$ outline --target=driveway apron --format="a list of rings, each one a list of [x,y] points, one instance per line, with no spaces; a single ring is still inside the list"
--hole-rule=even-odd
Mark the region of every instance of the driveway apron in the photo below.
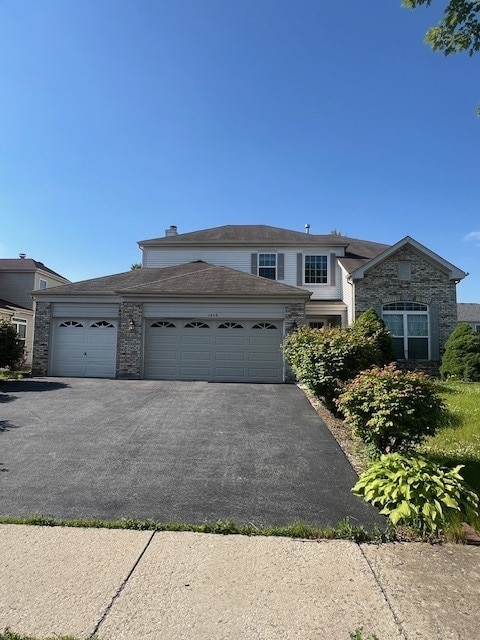
[[[231,518],[237,522],[258,525],[284,525],[298,520],[313,525],[334,525],[347,516],[351,523],[369,527],[382,521],[374,510],[350,492],[357,476],[335,440],[300,389],[294,385],[81,379],[63,378],[44,378],[0,383],[0,515],[23,517],[38,514],[61,518],[142,519],[194,523]]]

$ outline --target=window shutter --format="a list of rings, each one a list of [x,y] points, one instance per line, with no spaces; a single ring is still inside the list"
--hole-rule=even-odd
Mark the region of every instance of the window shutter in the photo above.
[[[285,254],[281,253],[280,252],[277,256],[277,279],[280,280],[284,280],[284,260]]]
[[[430,354],[431,360],[440,360],[440,346],[439,325],[438,308],[432,306],[429,308],[430,340]]]
[[[303,284],[303,254],[301,253],[297,253],[297,286],[302,286]]]
[[[335,286],[336,284],[336,255],[332,253],[331,255],[330,253],[330,283],[329,281],[330,286]]]
[[[251,256],[251,273],[255,275],[258,275],[258,254],[256,253],[252,253]]]

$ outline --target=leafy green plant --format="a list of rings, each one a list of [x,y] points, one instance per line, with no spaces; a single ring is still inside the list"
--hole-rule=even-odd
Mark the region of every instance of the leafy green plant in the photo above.
[[[349,327],[330,328],[319,330],[302,328],[286,337],[283,346],[283,351],[297,378],[306,384],[318,398],[322,398],[326,406],[335,413],[337,408],[334,401],[338,396],[344,382],[352,378],[361,370],[382,362],[382,357],[377,345],[372,337],[367,337]]]
[[[368,635],[368,637],[363,635],[363,628],[360,628],[355,630],[355,631],[350,633],[350,640],[379,640],[377,636],[373,634]]]
[[[422,456],[418,455],[408,457],[398,453],[383,455],[362,474],[351,491],[373,505],[380,508],[380,514],[386,515],[394,526],[400,525],[409,526],[424,535],[435,533],[442,529],[448,524],[460,521],[470,522],[479,516],[479,497],[466,484],[459,472],[463,465],[450,469],[441,467]]]
[[[362,372],[345,386],[337,401],[338,408],[355,432],[367,444],[373,459],[382,453],[412,450],[428,436],[434,435],[442,423],[447,421],[447,414],[445,406],[437,392],[437,387],[434,381],[421,373],[397,369],[395,365],[391,364],[382,368],[374,367]]]
[[[451,377],[471,381],[480,381],[480,334],[476,334],[468,324],[462,323],[457,325],[448,338],[445,344],[445,349],[442,359],[442,364],[440,370],[442,377]]]
[[[373,308],[369,308],[358,317],[353,326],[354,331],[367,338],[372,338],[374,342],[377,346],[382,356],[382,360],[379,364],[388,364],[396,360],[392,335],[382,319],[378,315]]]
[[[24,353],[24,346],[23,341],[19,339],[18,335],[14,326],[8,322],[2,321],[0,323],[0,367],[6,367],[13,368],[21,363]]]

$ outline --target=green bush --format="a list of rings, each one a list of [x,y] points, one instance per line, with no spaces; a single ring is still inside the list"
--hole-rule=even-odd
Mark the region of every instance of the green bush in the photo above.
[[[302,328],[286,337],[283,347],[284,354],[298,379],[306,384],[315,394],[324,401],[327,407],[335,412],[336,408],[334,401],[338,396],[344,382],[352,378],[360,371],[372,365],[381,362],[382,357],[374,340],[354,331],[349,327],[331,328],[319,330],[306,328]]]
[[[14,326],[8,322],[2,321],[0,323],[0,367],[4,368],[5,367],[14,368],[21,364],[24,354],[24,346],[23,341],[19,339],[18,335]]]
[[[388,364],[396,360],[393,339],[389,330],[383,321],[378,315],[373,308],[369,308],[357,318],[353,326],[354,331],[365,337],[372,338],[376,344],[382,356],[382,360],[379,364]]]
[[[437,532],[448,524],[474,520],[479,514],[479,498],[466,484],[459,472],[463,465],[448,470],[418,455],[409,457],[396,453],[383,455],[362,474],[351,491],[373,505],[380,508],[380,514],[386,515],[394,526],[400,525],[409,526],[425,535]]]
[[[440,370],[442,377],[452,377],[470,381],[480,381],[480,335],[475,333],[468,324],[462,323],[454,329],[445,343],[445,351],[442,358],[442,364]]]
[[[427,436],[434,435],[443,421],[447,421],[447,412],[444,404],[438,394],[435,382],[421,373],[399,370],[392,364],[382,368],[374,367],[362,372],[345,386],[337,402],[338,409],[352,427],[355,433],[368,445],[372,458],[387,452],[408,451],[423,441]]]

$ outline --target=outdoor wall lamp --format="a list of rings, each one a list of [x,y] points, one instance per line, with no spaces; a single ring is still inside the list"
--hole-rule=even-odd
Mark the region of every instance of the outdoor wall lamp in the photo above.
[[[294,319],[291,326],[292,330],[292,331],[296,331],[298,329],[298,325],[296,320]]]
[[[135,327],[135,323],[133,319],[132,318],[129,322],[128,327],[129,331],[134,331]]]

